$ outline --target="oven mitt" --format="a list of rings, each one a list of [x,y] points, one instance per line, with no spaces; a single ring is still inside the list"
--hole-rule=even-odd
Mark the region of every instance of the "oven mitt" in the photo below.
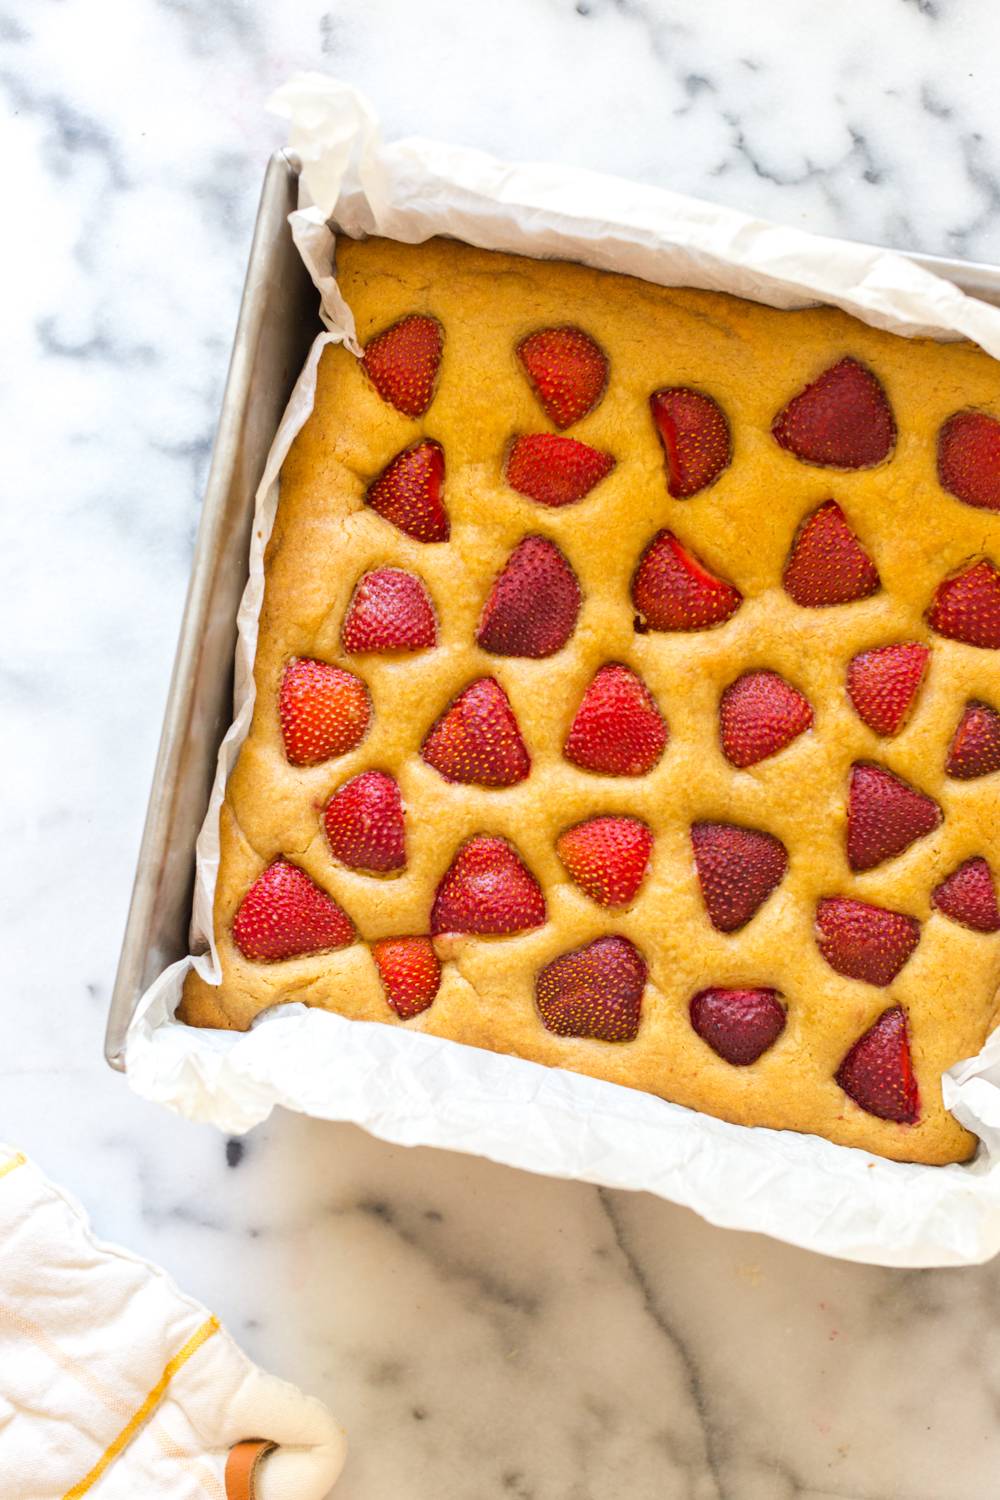
[[[324,1405],[252,1364],[207,1309],[181,1294],[163,1270],[133,1254],[98,1242],[80,1205],[14,1149],[0,1145],[0,1486],[5,1500],[137,1500],[323,1500],[341,1470],[345,1451],[344,1434]]]

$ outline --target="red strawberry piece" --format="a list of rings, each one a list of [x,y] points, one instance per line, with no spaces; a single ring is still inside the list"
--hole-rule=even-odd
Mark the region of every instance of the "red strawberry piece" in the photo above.
[[[647,965],[634,945],[625,937],[609,936],[594,941],[582,948],[562,955],[551,962],[539,973],[536,985],[536,1001],[542,1021],[547,1030],[559,1036],[593,1039],[608,1042],[628,1042],[635,1038],[639,1027],[642,995],[647,979]]]
[[[481,617],[476,638],[482,649],[498,655],[542,659],[553,655],[564,647],[574,630],[581,598],[576,577],[560,550],[553,542],[538,536],[531,536],[524,539],[512,553],[494,585]]]
[[[1000,910],[990,869],[985,859],[977,857],[964,862],[932,892],[931,905],[962,925],[980,933],[994,933],[1000,930]]]
[[[442,328],[434,318],[410,314],[376,337],[365,348],[362,364],[382,398],[406,416],[417,418],[426,411],[432,399],[443,346]]]
[[[378,967],[389,1005],[400,1019],[407,1020],[429,1008],[437,995],[441,978],[441,965],[428,936],[389,938],[371,944],[371,953]]]
[[[508,699],[500,685],[493,678],[483,678],[466,688],[427,734],[421,752],[424,760],[449,782],[497,788],[511,786],[525,779],[530,771],[530,760]]]
[[[927,617],[932,628],[942,636],[970,645],[990,649],[1000,649],[1000,575],[989,561],[982,560],[964,573],[939,585]]]
[[[689,1013],[693,1029],[719,1056],[732,1065],[741,1066],[752,1064],[777,1040],[786,1025],[786,1014],[773,989],[730,989],[717,987],[700,991],[690,1002]]]
[[[596,342],[580,329],[572,327],[555,327],[533,334],[520,344],[517,351],[536,396],[546,415],[558,429],[564,429],[582,419],[598,405],[607,385],[609,366],[608,360]]]
[[[290,661],[283,675],[279,695],[279,717],[287,758],[290,764],[300,767],[312,766],[355,749],[367,732],[371,717],[371,704],[365,684],[353,674],[316,660],[301,658]]]
[[[847,672],[847,693],[858,715],[867,726],[881,736],[891,737],[899,732],[909,715],[916,693],[925,673],[930,655],[928,647],[912,642],[872,649],[858,654],[850,662]]]
[[[730,933],[747,924],[784,877],[788,861],[787,851],[777,838],[767,833],[724,824],[698,823],[692,826],[691,834],[698,877],[711,924],[719,931]]]
[[[400,791],[392,777],[382,772],[369,770],[351,779],[330,799],[324,814],[324,825],[334,856],[350,868],[378,872],[398,870],[405,866],[405,832]]]
[[[723,692],[720,708],[720,724],[723,753],[734,766],[743,769],[776,754],[813,724],[813,709],[803,695],[771,670],[746,672]]]
[[[678,387],[656,391],[650,398],[651,410],[665,455],[669,494],[675,498],[687,498],[710,486],[731,463],[732,447],[728,423],[720,406],[710,397],[688,388]]]
[[[941,428],[938,440],[938,476],[942,487],[961,501],[971,506],[993,511],[1000,510],[1000,422],[984,413],[976,411],[960,411],[949,418]]]
[[[432,543],[448,541],[451,527],[442,502],[445,466],[443,449],[436,441],[424,440],[397,455],[369,488],[365,502],[384,519],[406,534],[421,542]]]
[[[936,802],[879,766],[857,763],[852,767],[848,795],[847,856],[850,867],[855,873],[870,870],[887,859],[897,856],[918,839],[938,827],[942,820],[941,810]]]
[[[358,586],[344,623],[342,640],[345,653],[419,650],[437,645],[437,624],[432,604],[424,583],[416,576],[398,569],[386,568],[365,575]]]
[[[1000,715],[992,708],[982,703],[970,702],[967,706],[952,743],[945,768],[948,775],[958,780],[971,780],[1000,769]]]
[[[668,728],[648,689],[638,676],[624,665],[613,663],[601,667],[589,686],[572,724],[563,753],[566,759],[586,771],[615,776],[642,776],[649,772],[660,758],[668,741]]]
[[[511,445],[505,468],[506,481],[514,489],[537,503],[555,508],[571,505],[581,500],[615,468],[615,459],[610,455],[572,439],[550,434],[520,436]]]
[[[719,625],[731,618],[742,602],[742,595],[735,587],[712,574],[668,531],[664,530],[656,534],[643,556],[632,582],[631,597],[645,629],[665,631],[696,631]]]
[[[605,907],[622,906],[632,901],[644,879],[653,845],[653,835],[645,824],[634,818],[606,816],[594,818],[566,831],[558,838],[556,846],[561,859],[575,882],[592,900]]]
[[[246,893],[235,915],[232,926],[233,939],[245,959],[256,962],[278,962],[289,958],[327,952],[347,946],[354,941],[355,929],[350,919],[334,900],[301,869],[279,856],[263,872]]]
[[[818,608],[844,604],[870,597],[881,588],[878,572],[849,527],[842,511],[834,500],[826,502],[809,517],[796,539],[783,578],[784,587],[795,603],[803,607]]]
[[[436,936],[447,933],[508,936],[541,926],[546,920],[545,901],[537,882],[511,847],[504,840],[478,834],[462,847],[438,887],[431,915],[431,933]]]
[[[884,987],[892,983],[917,946],[920,936],[920,925],[914,918],[866,903],[839,897],[830,897],[819,900],[816,915],[817,943],[825,959],[835,971],[845,977]]]
[[[919,1117],[919,1093],[912,1067],[905,1014],[899,1005],[886,1010],[848,1052],[835,1075],[836,1081],[848,1096],[869,1114],[901,1124],[914,1124]]]
[[[889,456],[896,442],[896,425],[880,381],[870,370],[851,357],[844,357],[793,398],[773,422],[772,433],[779,445],[805,463],[849,471],[876,466]]]

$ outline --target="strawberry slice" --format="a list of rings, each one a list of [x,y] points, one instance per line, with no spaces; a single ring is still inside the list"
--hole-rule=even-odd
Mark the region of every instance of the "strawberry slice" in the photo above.
[[[287,760],[295,767],[312,766],[355,749],[367,733],[372,711],[367,689],[361,680],[350,673],[313,659],[299,658],[289,662],[283,675],[279,695],[279,717]]]
[[[835,971],[845,977],[884,987],[892,983],[915,949],[920,939],[920,924],[912,917],[863,902],[839,897],[830,897],[819,900],[816,915],[817,944],[825,959]]]
[[[381,396],[404,415],[414,418],[421,416],[430,405],[442,354],[443,334],[440,324],[434,319],[418,315],[409,315],[387,329],[366,346],[361,364]]]
[[[983,857],[975,857],[962,864],[933,890],[931,904],[953,920],[976,932],[993,933],[1000,931],[1000,909],[989,865]]]
[[[963,573],[940,584],[927,617],[932,628],[944,637],[981,648],[1000,649],[1000,574],[990,562],[984,559]]]
[[[973,701],[967,705],[951,746],[945,768],[948,775],[958,780],[970,780],[1000,770],[1000,714],[986,704]]]
[[[878,1019],[851,1048],[835,1074],[836,1081],[848,1096],[867,1113],[901,1124],[914,1124],[920,1116],[919,1093],[912,1066],[904,1010],[898,1005],[884,1011]]]
[[[500,685],[493,678],[483,678],[467,687],[431,729],[424,741],[421,752],[424,760],[449,782],[497,788],[515,785],[530,775],[530,759],[508,699]]]
[[[616,460],[610,455],[572,439],[550,434],[521,436],[512,443],[505,466],[505,480],[514,490],[539,504],[559,508],[577,503],[614,469]]]
[[[441,981],[441,965],[428,936],[414,936],[386,939],[371,943],[371,952],[379,971],[389,1005],[400,1019],[407,1020],[429,1008],[436,997]]]
[[[913,843],[940,825],[943,813],[937,803],[880,766],[857,762],[852,768],[848,793],[847,857],[851,870],[856,873],[870,870],[887,859],[897,856]]]
[[[714,627],[730,619],[742,602],[742,595],[735,587],[714,575],[667,530],[658,532],[641,558],[631,586],[631,599],[640,616],[636,630],[693,631]]]
[[[541,926],[546,920],[545,902],[539,885],[512,848],[502,839],[477,834],[462,847],[438,887],[431,914],[431,933],[435,936],[447,933],[508,936]]]
[[[849,527],[842,511],[834,500],[826,502],[807,519],[794,544],[783,578],[784,587],[794,602],[803,607],[818,608],[844,604],[869,597],[880,590],[881,584],[877,570]]]
[[[528,536],[516,547],[496,581],[482,613],[476,637],[480,646],[491,654],[542,659],[553,655],[564,647],[574,630],[581,600],[579,587],[575,575],[560,550],[553,542],[538,536]]]
[[[235,915],[232,926],[233,939],[245,959],[255,962],[278,962],[290,958],[328,952],[348,946],[355,938],[354,924],[334,900],[301,869],[283,857],[278,857],[263,872],[248,890]]]
[[[564,429],[585,417],[599,404],[607,385],[609,362],[596,342],[579,328],[564,326],[543,330],[530,336],[519,345],[517,351],[535,395],[547,416],[557,428]]]
[[[368,489],[365,502],[385,520],[407,535],[424,543],[444,542],[450,538],[450,524],[442,502],[445,467],[444,454],[440,444],[431,440],[424,440],[397,455]]]
[[[632,901],[645,877],[653,845],[653,835],[645,824],[633,817],[597,817],[564,832],[557,840],[556,846],[560,857],[574,881],[593,900],[603,907],[623,906]]]
[[[658,762],[668,741],[668,728],[648,689],[639,677],[626,666],[614,662],[599,669],[586,692],[572,724],[563,753],[565,758],[583,770],[611,776],[641,776],[647,774]]]
[[[580,949],[566,953],[547,964],[537,976],[536,1001],[544,1027],[555,1035],[613,1042],[631,1042],[639,1031],[641,1000],[647,977],[647,964],[633,944],[622,936],[608,936],[594,941]]]
[[[720,707],[720,728],[723,753],[734,767],[746,768],[778,753],[812,725],[814,717],[812,708],[804,696],[771,670],[746,672],[724,691]]]
[[[414,575],[395,568],[383,568],[364,576],[357,588],[343,626],[342,642],[345,653],[380,652],[396,650],[412,651],[437,646],[437,624],[432,604],[425,585]]]
[[[782,880],[787,869],[788,855],[782,844],[774,835],[724,824],[696,823],[690,829],[698,877],[710,921],[717,931],[730,933],[746,925]]]
[[[857,714],[868,727],[881,736],[890,737],[898,733],[908,718],[919,686],[925,674],[930,655],[928,648],[920,643],[910,642],[872,649],[858,654],[850,662],[847,672],[847,693]]]
[[[669,494],[675,498],[688,498],[714,483],[731,462],[732,446],[728,423],[720,406],[711,397],[687,388],[677,387],[658,390],[650,397],[650,406],[665,456]]]
[[[778,444],[804,463],[845,470],[855,470],[877,466],[889,456],[896,442],[896,425],[882,385],[873,372],[851,357],[845,357],[825,371],[818,379],[804,388],[776,417],[771,431]]]
[[[938,475],[940,484],[946,491],[970,506],[995,511],[1000,510],[1000,422],[982,412],[966,410],[955,413],[942,425],[938,440]]]
[[[786,1015],[774,989],[733,989],[716,987],[700,991],[690,1002],[689,1013],[693,1029],[722,1059],[735,1066],[745,1066],[753,1063],[777,1040],[786,1025]]]
[[[324,827],[334,856],[350,868],[376,872],[389,872],[405,867],[405,832],[400,792],[392,776],[371,769],[351,779],[329,800],[324,815]]]

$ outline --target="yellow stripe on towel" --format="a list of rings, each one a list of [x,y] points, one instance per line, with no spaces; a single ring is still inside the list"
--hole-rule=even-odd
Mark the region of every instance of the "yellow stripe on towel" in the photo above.
[[[77,1500],[89,1490],[112,1461],[116,1458],[161,1399],[171,1379],[186,1362],[220,1327],[218,1319],[213,1316],[205,1322],[166,1366],[161,1377],[138,1410],[110,1445],[91,1471],[64,1496],[64,1500]]]
[[[15,1156],[10,1159],[0,1167],[0,1179],[16,1168],[26,1164],[26,1158],[23,1153],[18,1152]]]

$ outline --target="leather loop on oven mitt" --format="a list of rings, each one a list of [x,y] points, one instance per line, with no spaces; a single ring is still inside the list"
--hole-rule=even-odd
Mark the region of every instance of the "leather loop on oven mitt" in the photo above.
[[[183,1295],[161,1269],[137,1256],[97,1241],[80,1205],[13,1149],[0,1145],[0,1470],[4,1500],[132,1500],[224,1500],[230,1451],[251,1435],[279,1445],[260,1459],[252,1481],[255,1500],[323,1500],[340,1471],[345,1451],[344,1435],[325,1405],[253,1365],[206,1308]]]
[[[259,1500],[256,1481],[260,1463],[264,1456],[275,1449],[276,1445],[265,1440],[250,1439],[236,1444],[230,1452],[225,1471],[226,1500]]]

